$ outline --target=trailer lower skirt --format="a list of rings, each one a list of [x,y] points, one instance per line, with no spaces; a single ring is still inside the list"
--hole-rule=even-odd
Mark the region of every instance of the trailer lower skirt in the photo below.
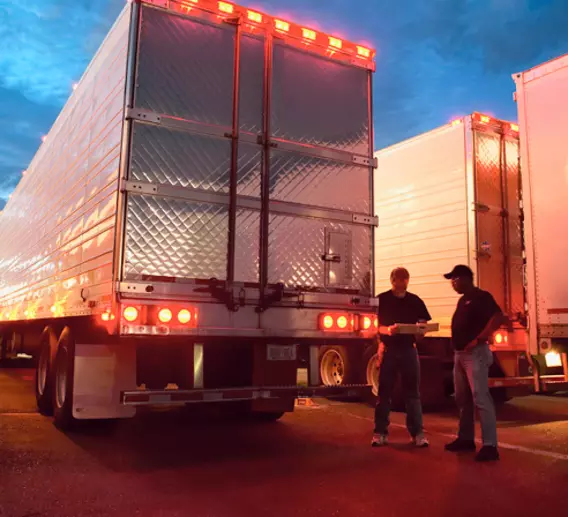
[[[295,386],[281,387],[266,387],[194,390],[146,390],[126,391],[122,392],[121,397],[122,404],[129,406],[185,404],[196,403],[229,402],[239,401],[305,398],[351,398],[369,396],[371,392],[371,385],[348,385],[347,386],[319,387],[308,388]]]

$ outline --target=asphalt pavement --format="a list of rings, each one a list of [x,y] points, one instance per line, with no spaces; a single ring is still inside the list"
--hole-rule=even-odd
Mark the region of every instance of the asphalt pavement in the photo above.
[[[413,449],[404,426],[404,413],[392,414],[391,445],[380,449],[371,449],[372,409],[363,404],[323,401],[301,407],[272,425],[224,421],[212,412],[182,409],[144,411],[134,419],[121,421],[116,427],[97,425],[66,436],[35,411],[31,368],[0,368],[0,517],[81,516],[208,517],[305,516],[442,517],[493,516],[536,517],[545,510],[568,516],[566,490],[568,483],[568,398],[564,396],[532,396],[513,400],[499,410],[500,463],[475,464],[472,454],[455,455],[444,451],[442,446],[453,437],[457,418],[452,405],[425,416],[426,433],[432,443],[429,449]]]

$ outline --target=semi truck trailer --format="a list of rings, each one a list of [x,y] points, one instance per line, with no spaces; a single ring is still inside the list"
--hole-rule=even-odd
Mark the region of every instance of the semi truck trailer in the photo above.
[[[334,345],[359,358],[376,334],[372,245],[377,218],[373,214],[373,169],[372,81],[375,51],[366,46],[228,2],[205,0],[139,0],[127,3],[30,164],[0,216],[0,330],[2,359],[30,353],[37,361],[35,386],[38,409],[66,430],[79,420],[130,418],[144,405],[209,403],[274,420],[293,409],[296,397],[362,395],[368,388],[364,382],[324,387],[320,374],[320,358]]]
[[[396,266],[405,266],[411,273],[411,290],[424,299],[440,331],[429,334],[417,345],[423,369],[430,374],[423,379],[422,390],[435,400],[451,392],[453,357],[451,342],[451,320],[458,297],[442,274],[450,272],[455,264],[467,264],[474,272],[477,285],[491,293],[504,312],[506,322],[493,336],[491,347],[494,357],[489,382],[496,400],[503,401],[516,394],[564,389],[568,388],[565,330],[561,320],[568,304],[568,276],[561,273],[560,266],[567,242],[560,229],[568,225],[568,210],[561,200],[568,192],[566,181],[566,148],[546,137],[553,130],[563,134],[563,124],[568,121],[568,102],[559,96],[568,83],[568,69],[564,68],[564,76],[549,77],[547,85],[524,89],[526,79],[534,80],[535,72],[516,75],[520,112],[519,123],[499,120],[482,112],[459,118],[439,128],[378,152],[378,168],[375,174],[375,211],[381,221],[375,235],[375,279],[377,292],[390,288],[389,273]],[[554,91],[560,99],[556,104],[550,101]]]

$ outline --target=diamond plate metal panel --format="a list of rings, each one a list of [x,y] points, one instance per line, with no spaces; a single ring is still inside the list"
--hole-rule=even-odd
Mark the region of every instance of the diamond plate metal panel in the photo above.
[[[135,124],[134,131],[130,179],[179,186],[225,193],[229,192],[230,176],[231,140],[212,137],[141,124]]]
[[[262,126],[264,87],[264,40],[259,38],[243,35],[241,42],[240,53],[240,75],[239,124],[241,130],[257,134],[262,132]]]
[[[271,215],[269,233],[269,256],[268,273],[269,283],[277,283],[281,282],[288,287],[308,287],[325,289],[325,264],[321,257],[325,253],[326,235],[326,230],[348,233],[352,234],[352,270],[353,274],[351,288],[363,290],[368,289],[368,281],[371,264],[371,230],[365,227],[353,226],[291,216]]]
[[[260,213],[248,210],[241,209],[237,210],[236,227],[235,268],[235,280],[238,282],[250,282],[257,283],[259,280],[259,251],[260,229]]]
[[[479,286],[492,294],[499,306],[506,310],[505,302],[506,298],[506,273],[505,256],[503,247],[504,239],[504,226],[503,217],[494,211],[490,212],[479,211],[477,215],[477,222]],[[475,167],[477,203],[499,210],[503,208],[501,169],[501,139],[500,135],[476,132],[475,137],[475,154],[476,158]]]
[[[477,201],[486,205],[493,206],[502,206],[501,163],[501,153],[500,136],[496,135],[477,132],[475,137],[476,155],[476,175]]]
[[[239,143],[238,154],[237,187],[237,194],[240,195],[255,197],[260,197],[261,179],[261,170],[262,148],[257,145],[245,143]]]
[[[277,44],[274,49],[272,105],[271,123],[273,136],[293,141],[337,149],[365,155],[369,155],[368,71],[344,65],[282,45]]]
[[[524,271],[523,250],[524,250],[522,221],[521,217],[520,202],[521,190],[519,168],[519,142],[516,140],[507,140],[505,143],[505,152],[507,181],[508,223],[510,286],[510,309],[513,314],[521,313],[525,313]]]
[[[235,29],[228,26],[213,26],[183,18],[150,8],[143,8],[139,55],[136,101],[137,107],[194,121],[230,127],[232,123]]]
[[[125,274],[126,279],[139,279],[150,276],[196,279],[225,278],[227,262],[228,208],[211,204],[187,202],[179,200],[132,195],[128,199],[126,235]]]
[[[271,151],[270,183],[270,195],[272,199],[309,205],[366,213],[370,213],[370,179],[368,169],[331,161],[325,159],[305,156],[287,152]]]

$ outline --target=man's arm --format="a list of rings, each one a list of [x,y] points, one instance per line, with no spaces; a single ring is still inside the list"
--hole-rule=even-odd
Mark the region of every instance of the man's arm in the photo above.
[[[504,316],[501,309],[492,296],[489,294],[487,301],[487,312],[490,316],[490,317],[486,325],[476,338],[469,343],[465,348],[465,350],[469,350],[473,348],[478,344],[480,340],[487,340],[499,329],[503,322]]]

